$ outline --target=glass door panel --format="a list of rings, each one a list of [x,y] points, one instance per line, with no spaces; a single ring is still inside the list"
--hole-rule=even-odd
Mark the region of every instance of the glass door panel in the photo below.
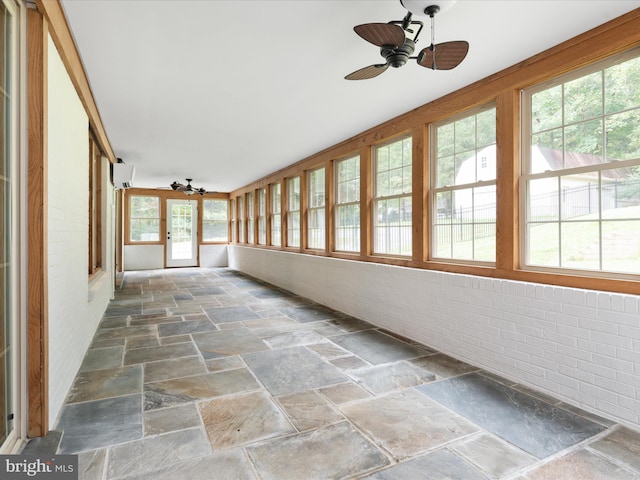
[[[197,266],[197,202],[189,200],[167,200],[167,267],[190,266]]]

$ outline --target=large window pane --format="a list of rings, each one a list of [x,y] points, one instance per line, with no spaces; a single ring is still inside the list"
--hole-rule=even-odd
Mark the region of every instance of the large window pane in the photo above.
[[[356,156],[335,162],[336,195],[335,206],[335,248],[337,251],[356,252],[360,251],[360,160],[359,156]]]
[[[270,190],[270,217],[271,239],[271,245],[277,246],[281,246],[281,183],[276,183],[271,185]]]
[[[409,256],[412,251],[412,233],[411,202],[412,180],[412,140],[410,137],[375,148],[374,177],[373,228],[373,243],[374,253],[383,254]]]
[[[267,230],[266,219],[266,188],[262,188],[258,190],[258,244],[265,245],[267,240],[266,237]]]
[[[156,242],[160,240],[160,202],[159,197],[151,196],[130,196],[130,216],[129,220],[130,232],[130,241],[135,242]]]
[[[376,201],[374,204],[374,211],[378,214],[374,220],[374,239],[375,253],[380,253],[406,256],[411,255],[412,250],[411,219],[411,196]]]
[[[247,243],[251,244],[255,243],[255,206],[254,193],[249,191],[246,196],[247,227]]]
[[[236,203],[236,199],[232,199],[230,200],[231,222],[231,241],[233,242],[237,242],[237,218]]]
[[[203,241],[208,242],[228,242],[228,237],[229,226],[228,219],[228,201],[224,199],[203,199]]]
[[[640,59],[626,57],[616,64],[596,65],[579,78],[559,79],[557,84],[525,95],[532,114],[526,127],[531,131],[529,155],[525,159],[526,211],[524,260],[526,265],[581,270],[604,271],[616,273],[640,273],[640,253],[637,248],[640,231],[634,229],[640,224],[640,82]]]
[[[244,199],[243,195],[238,197],[237,196],[238,216],[238,240],[241,244],[245,242],[245,218]]]
[[[287,188],[286,192],[287,198],[287,221],[286,225],[287,235],[287,246],[294,247],[300,247],[300,177],[294,177],[287,180]]]
[[[309,248],[316,249],[325,249],[325,243],[325,169],[323,168],[308,171],[308,177],[307,200],[308,204],[307,213],[307,243]]]
[[[469,261],[494,262],[496,241],[495,235],[496,211],[496,141],[495,137],[496,127],[495,108],[484,109],[460,119],[433,126],[435,141],[433,160],[436,177],[432,184],[432,203],[434,210],[432,217],[432,257]],[[448,147],[440,146],[442,142],[452,144]],[[447,152],[445,156],[439,156],[438,152]]]

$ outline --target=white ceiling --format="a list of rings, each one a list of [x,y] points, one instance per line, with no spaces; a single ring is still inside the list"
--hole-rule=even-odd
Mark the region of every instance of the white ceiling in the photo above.
[[[342,141],[376,125],[505,68],[640,6],[639,0],[506,0],[498,1],[458,0],[452,8],[436,16],[436,43],[453,40],[469,40],[469,55],[459,67],[450,71],[432,71],[411,62],[399,69],[391,69],[373,80],[347,81],[343,76],[359,68],[382,61],[377,48],[354,34],[353,25],[402,19],[406,12],[398,0],[61,0],[86,70],[94,95],[115,155],[136,167],[135,187],[167,187],[172,181],[192,177],[196,186],[215,191],[231,191]],[[421,18],[426,24],[416,51],[430,45],[429,18]]]

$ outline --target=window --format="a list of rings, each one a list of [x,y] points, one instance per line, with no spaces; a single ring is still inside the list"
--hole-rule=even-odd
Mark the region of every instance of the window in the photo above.
[[[236,204],[236,200],[235,198],[230,200],[231,220],[231,241],[233,242],[237,242],[237,219]]]
[[[254,208],[255,210],[254,193],[249,191],[246,196],[247,225],[247,243],[251,244],[255,243],[255,219]]]
[[[359,155],[342,160],[336,161],[334,165],[335,177],[335,247],[336,251],[355,252],[360,252],[360,160]]]
[[[203,242],[227,242],[229,238],[228,207],[229,209],[228,201],[224,199],[203,199]]]
[[[262,188],[258,190],[258,244],[266,245],[267,241],[266,234],[267,234],[266,219],[267,212],[266,199],[266,188]]]
[[[491,262],[495,262],[496,242],[496,111],[493,107],[474,114],[433,126],[434,137],[431,192],[433,209],[432,257],[439,258]]]
[[[525,197],[524,263],[528,266],[638,274],[640,270],[638,243],[640,234],[640,57],[633,58],[627,53],[526,92],[524,96],[524,126],[529,129],[523,143],[525,152],[522,187]]]
[[[412,196],[412,139],[409,137],[392,143],[376,147],[374,153],[373,183],[374,188],[373,207],[373,243],[374,253],[407,256],[412,254]]]
[[[244,197],[242,196],[237,197],[238,215],[238,243],[245,243],[245,222],[244,201]]]
[[[271,240],[271,245],[276,246],[281,246],[281,183],[275,183],[270,186],[270,218]]]
[[[287,246],[294,247],[300,247],[300,176],[287,179],[287,223],[286,227],[287,231]]]
[[[325,168],[319,168],[314,170],[309,171],[307,177],[308,181],[307,188],[308,197],[307,220],[307,240],[308,248],[315,249],[325,249]]]
[[[130,198],[130,223],[129,221],[130,231],[129,238],[131,242],[160,242],[160,202],[159,197],[153,196],[142,196],[132,195]]]
[[[102,154],[98,145],[94,137],[90,133],[89,138],[89,241],[89,275],[94,274],[100,270],[102,266],[102,248],[101,201],[102,197],[101,180]]]

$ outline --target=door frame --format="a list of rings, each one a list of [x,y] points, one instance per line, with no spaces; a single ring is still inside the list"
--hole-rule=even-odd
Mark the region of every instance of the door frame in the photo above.
[[[27,392],[27,341],[27,266],[29,257],[26,246],[28,242],[27,213],[28,192],[27,185],[28,172],[26,126],[26,96],[27,82],[25,74],[27,59],[27,9],[19,0],[0,0],[14,18],[13,26],[12,51],[13,62],[11,76],[12,87],[11,95],[13,103],[10,122],[12,126],[10,158],[8,161],[10,165],[10,230],[9,237],[11,262],[10,277],[6,278],[11,287],[10,298],[10,309],[4,313],[9,314],[11,351],[10,357],[11,365],[10,392],[10,409],[5,413],[13,415],[13,424],[4,441],[0,443],[0,454],[14,454],[20,451],[26,439],[28,414]]]
[[[165,249],[165,265],[167,268],[176,267],[190,267],[199,265],[198,232],[198,205],[199,203],[197,199],[166,199],[166,207]],[[170,258],[172,249],[172,240],[171,236],[172,224],[172,215],[171,210],[174,205],[191,205],[192,209],[192,225],[191,236],[192,254],[191,258],[174,260]]]

